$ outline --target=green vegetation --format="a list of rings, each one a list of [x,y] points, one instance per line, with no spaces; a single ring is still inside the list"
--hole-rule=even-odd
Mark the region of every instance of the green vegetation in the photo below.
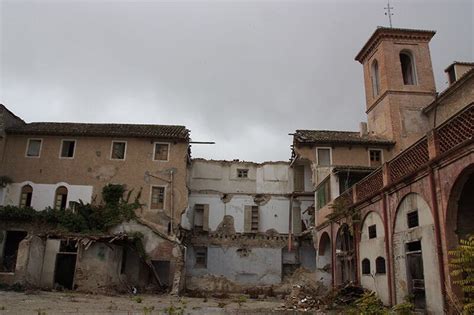
[[[22,208],[11,206],[7,206],[0,208],[0,220],[5,221],[13,221],[42,223],[49,224],[60,230],[77,233],[96,233],[105,232],[110,228],[119,224],[130,220],[136,218],[135,210],[141,207],[139,200],[141,192],[139,192],[133,202],[129,204],[130,192],[125,200],[122,197],[125,191],[123,185],[108,185],[103,188],[102,194],[105,203],[100,205],[83,204],[81,201],[76,207],[74,211],[48,208],[42,211],[37,211],[31,208]]]
[[[464,314],[474,314],[474,235],[468,237],[468,239],[460,240],[458,247],[450,252],[451,260],[450,258],[451,275],[457,279],[453,282],[460,286],[464,296],[462,309]]]

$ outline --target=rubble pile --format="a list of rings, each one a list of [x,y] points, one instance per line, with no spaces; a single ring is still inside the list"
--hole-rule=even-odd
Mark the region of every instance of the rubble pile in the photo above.
[[[332,298],[330,302],[334,305],[344,306],[353,304],[354,302],[360,298],[361,298],[365,291],[363,288],[352,283],[349,283],[337,291],[333,292]]]
[[[320,308],[321,303],[320,296],[318,296],[315,291],[310,288],[302,286],[297,284],[293,286],[293,288],[291,292],[286,298],[283,308],[287,310],[304,311],[316,310]]]

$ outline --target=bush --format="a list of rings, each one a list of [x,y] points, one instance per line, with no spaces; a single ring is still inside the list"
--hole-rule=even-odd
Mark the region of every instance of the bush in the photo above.
[[[360,298],[355,301],[355,306],[359,314],[383,315],[389,314],[388,310],[384,306],[381,300],[377,296],[375,292],[365,292]]]
[[[449,253],[451,257],[450,261],[450,265],[452,269],[451,275],[459,279],[452,281],[456,284],[459,285],[464,293],[463,306],[463,310],[465,314],[474,314],[474,235],[468,237],[468,239],[460,240],[458,247]]]
[[[49,208],[42,211],[37,211],[32,208],[22,208],[11,206],[0,207],[0,221],[6,221],[33,222],[50,224],[54,226],[58,229],[76,233],[105,232],[112,227],[135,218],[135,210],[142,206],[138,203],[138,196],[134,203],[126,203],[120,198],[123,195],[123,185],[109,185],[103,190],[108,192],[105,205],[95,205],[79,203],[76,207],[75,212],[68,210],[60,210]],[[120,190],[118,186],[122,188],[122,193],[119,194]]]

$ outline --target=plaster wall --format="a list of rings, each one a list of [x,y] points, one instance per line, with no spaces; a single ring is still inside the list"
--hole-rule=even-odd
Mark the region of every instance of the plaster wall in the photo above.
[[[415,193],[410,193],[401,201],[397,210],[393,238],[393,255],[395,283],[395,296],[397,304],[403,302],[405,297],[409,295],[405,244],[409,242],[421,240],[425,288],[427,310],[429,314],[443,314],[443,300],[438,265],[437,248],[435,240],[434,224],[429,205],[424,200],[421,196]],[[407,213],[414,210],[418,210],[419,226],[412,228],[408,228],[407,221]]]
[[[26,270],[26,282],[35,286],[41,286],[41,272],[43,265],[44,256],[45,250],[45,243],[40,237],[36,236],[31,236],[29,239],[29,243],[28,264]]]
[[[250,206],[255,205],[253,197],[246,195],[233,195],[232,199],[226,203],[222,201],[220,195],[212,194],[202,194],[192,193],[189,198],[190,203],[188,208],[182,219],[182,227],[186,229],[192,229],[194,205],[199,204],[209,204],[209,227],[210,231],[215,231],[226,215],[231,215],[234,219],[234,225],[236,233],[244,233],[244,214],[245,206]],[[270,229],[274,229],[280,233],[288,233],[289,229],[289,198],[281,196],[271,196],[270,200],[265,204],[259,206],[259,232],[265,232]]]
[[[111,244],[106,245],[98,242],[89,247],[87,250],[81,248],[81,255],[78,255],[74,280],[74,285],[81,291],[89,291],[94,292],[109,287],[120,285],[120,272],[122,253],[122,248],[119,246]]]
[[[41,275],[41,286],[47,288],[54,288],[54,277],[56,260],[56,256],[59,251],[60,245],[60,239],[47,239],[46,241],[45,248],[44,257]]]
[[[67,202],[67,206],[69,206],[69,202],[74,201],[78,202],[81,200],[85,203],[91,203],[92,199],[93,186],[77,185],[72,185],[62,182],[54,184],[40,184],[27,181],[20,183],[13,183],[7,186],[5,195],[5,205],[19,206],[22,186],[29,185],[33,188],[32,200],[31,207],[39,211],[46,209],[48,207],[54,207],[55,196],[57,187],[63,186],[68,189]]]
[[[361,236],[359,244],[359,269],[361,285],[365,288],[376,292],[384,304],[388,305],[390,303],[388,291],[388,282],[387,273],[383,274],[376,274],[376,259],[382,256],[385,260],[386,272],[388,272],[387,266],[388,262],[385,253],[385,233],[382,219],[378,213],[374,212],[370,212],[366,217],[362,226],[361,232]],[[362,274],[362,259],[369,259],[371,268],[370,275],[366,275]],[[368,227],[373,225],[376,226],[377,237],[370,239],[368,233]]]
[[[187,252],[186,267],[188,277],[198,277],[207,275],[222,276],[238,284],[269,285],[281,283],[282,265],[282,253],[280,248],[260,248],[254,247],[248,250],[248,256],[243,255],[238,252],[239,247],[217,247],[211,246],[207,248],[207,268],[195,268],[195,256],[193,247],[189,247]]]
[[[128,190],[134,190],[133,198],[142,188],[140,202],[145,207],[140,215],[146,220],[167,227],[171,213],[171,196],[169,183],[153,176],[169,179],[169,171],[174,170],[174,222],[178,223],[182,212],[187,206],[188,191],[186,186],[188,145],[186,142],[170,142],[169,155],[169,161],[153,161],[154,141],[167,142],[159,139],[135,138],[89,137],[77,137],[8,135],[5,146],[5,154],[3,162],[0,168],[1,173],[13,179],[15,183],[29,182],[54,185],[60,182],[65,182],[71,185],[92,186],[92,199],[100,203],[102,188],[107,184],[126,184]],[[149,209],[152,185],[166,186],[164,210],[155,210]],[[112,140],[122,140],[127,141],[126,160],[114,160],[110,159]],[[58,158],[62,139],[76,139],[75,157],[71,159]],[[25,157],[28,138],[39,138],[43,139],[40,157],[36,158]],[[19,201],[15,198],[12,202],[16,204]]]

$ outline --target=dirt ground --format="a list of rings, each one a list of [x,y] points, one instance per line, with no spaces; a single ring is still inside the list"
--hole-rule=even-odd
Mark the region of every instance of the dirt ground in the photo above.
[[[236,296],[223,299],[210,298],[206,299],[202,298],[178,297],[167,295],[108,296],[84,294],[73,292],[51,292],[39,291],[23,293],[7,291],[0,291],[0,315],[9,314],[29,314],[40,315],[63,314],[122,314],[129,315],[142,314],[146,315],[157,314],[177,315],[192,314],[268,314],[289,315],[298,313],[291,311],[281,311],[277,309],[282,306],[283,301],[276,299],[254,300],[241,296]],[[324,314],[322,313],[305,313],[309,314]]]

